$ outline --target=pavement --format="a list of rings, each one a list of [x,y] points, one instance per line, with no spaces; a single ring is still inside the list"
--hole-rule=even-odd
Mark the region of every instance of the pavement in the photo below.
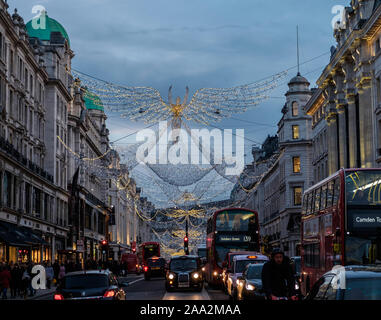
[[[36,290],[36,292],[34,296],[28,296],[24,299],[24,297],[21,297],[19,296],[15,298],[11,298],[11,293],[10,288],[7,293],[8,300],[40,300],[45,296],[49,295],[53,295],[56,289],[56,286],[51,286],[51,288],[49,289],[44,289]]]

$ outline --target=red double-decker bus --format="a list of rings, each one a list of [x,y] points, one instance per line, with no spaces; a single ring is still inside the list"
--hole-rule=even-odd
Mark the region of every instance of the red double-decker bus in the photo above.
[[[139,262],[142,267],[147,266],[147,260],[152,257],[160,257],[160,244],[157,242],[147,242],[140,244],[138,250],[138,256]]]
[[[381,169],[343,169],[305,191],[303,198],[301,237],[302,246],[301,251],[301,259],[302,295],[308,293],[314,283],[325,273],[329,271],[336,265],[361,265],[381,263]]]
[[[207,255],[207,261],[205,273],[208,284],[212,286],[217,286],[222,284],[222,273],[224,260],[228,252],[235,251],[253,251],[257,252],[260,250],[259,235],[259,228],[258,213],[249,209],[239,208],[228,208],[222,210],[216,211],[208,221],[207,228],[207,237],[206,241]]]

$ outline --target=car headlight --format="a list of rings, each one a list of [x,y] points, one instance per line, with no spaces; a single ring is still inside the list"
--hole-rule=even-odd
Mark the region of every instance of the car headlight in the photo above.
[[[198,279],[199,278],[199,274],[198,273],[194,273],[193,276],[194,279]]]
[[[205,272],[206,268],[204,267],[202,267],[202,271]]]
[[[170,273],[172,274],[169,274],[168,278],[171,280],[173,280],[175,278],[174,274]]]
[[[299,290],[299,284],[297,283],[295,283],[295,290]]]
[[[246,290],[251,291],[255,290],[255,286],[250,284],[247,284],[246,286]]]

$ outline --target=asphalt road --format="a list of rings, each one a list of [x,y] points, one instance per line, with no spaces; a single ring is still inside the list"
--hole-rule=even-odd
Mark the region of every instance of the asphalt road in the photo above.
[[[152,278],[148,281],[144,280],[143,274],[139,276],[135,275],[130,275],[125,278],[120,278],[121,281],[129,283],[129,286],[122,288],[126,291],[126,300],[228,300],[228,296],[223,293],[223,291],[214,289],[209,289],[206,284],[202,292],[184,291],[178,291],[167,293],[165,289],[165,278]],[[51,294],[39,297],[38,300],[53,300],[53,292]]]

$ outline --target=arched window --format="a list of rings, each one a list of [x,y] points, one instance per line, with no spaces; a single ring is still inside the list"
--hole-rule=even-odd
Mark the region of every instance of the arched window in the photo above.
[[[292,116],[294,116],[294,117],[298,116],[299,112],[298,106],[299,107],[297,102],[295,100],[292,104]]]

